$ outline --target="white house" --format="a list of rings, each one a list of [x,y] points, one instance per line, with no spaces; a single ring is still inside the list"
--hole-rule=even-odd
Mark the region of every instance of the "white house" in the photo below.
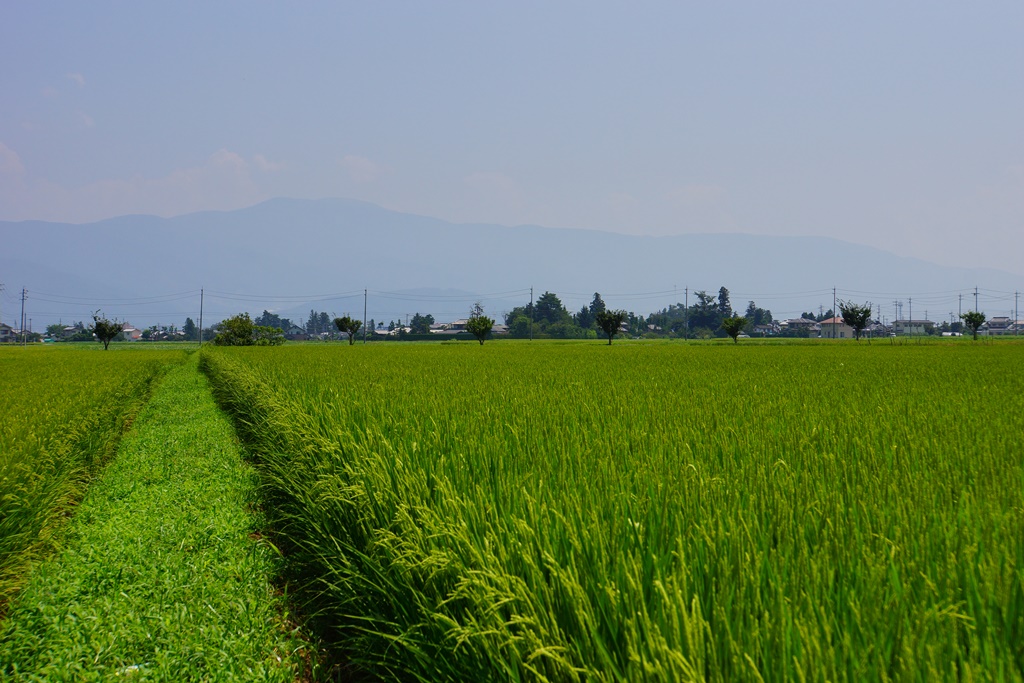
[[[1019,333],[1019,323],[1015,324],[1014,320],[1007,316],[997,316],[988,320],[983,327],[979,330],[979,334],[985,334],[995,336],[1011,335]]]
[[[834,317],[821,321],[820,326],[821,337],[826,338],[851,339],[855,338],[855,333],[853,328],[845,323],[841,317],[834,316]]]
[[[892,325],[894,333],[901,336],[906,335],[923,335],[928,334],[928,329],[934,329],[935,323],[929,320],[895,320]]]
[[[814,336],[820,329],[819,323],[815,320],[801,317],[802,318],[791,319],[784,321],[780,324],[781,331],[798,334],[802,334],[802,331],[806,331],[807,336]]]
[[[142,336],[142,331],[134,327],[127,322],[122,325],[122,335],[126,341],[138,341]]]

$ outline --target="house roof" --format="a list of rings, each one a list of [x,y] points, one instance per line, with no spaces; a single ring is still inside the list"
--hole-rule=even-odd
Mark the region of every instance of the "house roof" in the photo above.
[[[835,324],[836,325],[842,325],[846,324],[841,317],[833,317],[828,319],[821,321],[822,326]]]

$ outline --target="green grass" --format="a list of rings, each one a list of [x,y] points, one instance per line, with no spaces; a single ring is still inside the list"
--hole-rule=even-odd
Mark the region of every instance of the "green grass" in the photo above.
[[[170,371],[121,444],[116,458],[89,490],[67,528],[61,553],[37,567],[0,626],[0,679],[16,681],[87,681],[126,680],[175,681],[295,681],[302,673],[309,649],[289,625],[285,602],[270,586],[278,558],[276,549],[258,537],[261,518],[250,509],[255,499],[253,471],[242,463],[232,428],[214,404],[205,378],[198,373],[194,361]]]
[[[316,614],[342,657],[376,676],[394,680],[715,680],[1024,680],[1024,477],[1021,348],[1012,344],[815,344],[778,345],[592,344],[427,345],[221,350],[205,353],[201,361],[255,457],[270,518],[304,609]]]
[[[4,390],[0,394],[0,528],[0,611],[22,582],[31,564],[51,551],[56,535],[88,484],[116,450],[119,439],[149,395],[153,383],[169,364],[180,362],[185,355],[166,351],[146,354],[85,353],[38,347],[0,349],[0,377],[4,377]]]

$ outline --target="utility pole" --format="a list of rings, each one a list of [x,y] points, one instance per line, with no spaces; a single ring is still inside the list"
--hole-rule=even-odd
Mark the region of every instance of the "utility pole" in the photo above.
[[[976,285],[974,294],[975,300],[975,312],[979,311],[978,310],[978,288]]]
[[[366,326],[367,320],[367,290],[368,289],[364,288],[364,308],[363,331],[363,344],[367,343],[366,342],[367,332]]]
[[[1020,324],[1019,323],[1019,311],[1018,306],[1019,292],[1015,290],[1015,305],[1014,322],[1014,326],[1015,336],[1018,336]],[[0,291],[2,291],[2,286],[0,286]]]
[[[530,338],[531,342],[533,341],[534,329],[534,317],[533,292],[533,288],[531,285],[530,292]]]
[[[832,338],[836,340],[836,289],[837,288],[833,287],[833,306],[832,310],[833,314],[832,319]]]
[[[203,341],[203,313],[204,295],[204,291],[201,287],[201,300],[199,320],[199,344],[201,348]]]
[[[19,327],[22,334],[22,345],[25,346],[27,341],[25,333],[25,311],[24,311],[27,291],[23,286],[22,290],[21,301],[21,311]]]
[[[684,340],[688,339],[688,287],[686,287],[684,291],[685,295],[684,322]]]
[[[908,297],[909,311],[909,321],[911,332],[911,336],[913,333],[913,327],[912,304],[912,298]]]

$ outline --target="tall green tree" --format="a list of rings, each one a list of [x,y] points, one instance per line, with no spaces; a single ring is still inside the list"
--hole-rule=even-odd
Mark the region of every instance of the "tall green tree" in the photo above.
[[[284,331],[292,327],[293,323],[290,319],[281,317],[277,314],[264,310],[262,314],[253,321],[257,326],[270,327],[276,328]]]
[[[712,332],[720,327],[721,317],[714,297],[704,290],[697,290],[695,294],[696,301],[689,309],[687,313],[688,324],[689,328],[695,331],[703,329]]]
[[[561,301],[557,295],[549,291],[545,291],[538,299],[536,303],[536,321],[552,324],[562,322],[567,322],[569,315]]]
[[[183,328],[184,337],[186,341],[198,341],[198,327],[194,321],[189,317],[187,317]]]
[[[840,300],[838,303],[844,323],[848,325],[854,329],[856,341],[859,341],[862,332],[865,328],[870,320],[872,309],[872,305],[869,301],[863,305],[856,304],[851,301],[844,301]]]
[[[614,336],[621,332],[621,326],[626,322],[628,314],[623,310],[608,311],[610,310],[602,310],[597,313],[595,317],[597,325],[608,337],[608,344],[611,345]]]
[[[422,315],[417,312],[412,318],[409,325],[411,334],[426,334],[430,333],[430,327],[434,324],[435,320],[431,314]]]
[[[986,318],[985,314],[977,311],[969,311],[969,312],[961,314],[960,317],[964,324],[971,332],[974,340],[977,340],[978,331],[985,322]]]
[[[772,315],[770,310],[765,309],[758,307],[754,301],[749,301],[746,312],[744,316],[748,319],[748,325],[762,325],[771,323],[773,320]]]
[[[513,338],[529,338],[530,334],[531,322],[526,315],[519,315],[506,324],[508,325],[509,336]]]
[[[283,344],[285,340],[282,331],[275,327],[256,325],[247,313],[241,313],[221,322],[218,332],[213,338],[213,344],[220,346],[274,346]]]
[[[511,328],[516,320],[521,317],[526,319],[528,322],[534,319],[534,307],[530,304],[516,307],[504,315],[505,324]]]
[[[730,298],[730,292],[726,287],[722,286],[719,291],[718,298],[718,312],[720,316],[724,318],[732,316],[733,312],[731,307]]]
[[[587,306],[582,306],[579,312],[578,312],[573,316],[575,324],[582,329],[588,329],[592,328],[595,322],[595,318],[591,312],[590,308]]]
[[[354,337],[362,325],[362,321],[354,319],[346,315],[342,317],[336,317],[333,322],[338,331],[347,335],[349,340],[349,345],[354,345]]]

